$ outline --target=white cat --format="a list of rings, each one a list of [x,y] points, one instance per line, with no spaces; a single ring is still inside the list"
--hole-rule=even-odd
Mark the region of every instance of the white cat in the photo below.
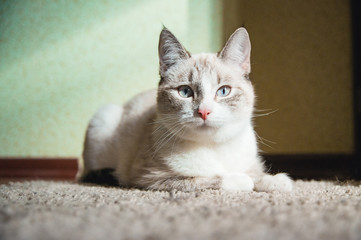
[[[86,182],[101,182],[104,173],[111,174],[113,182],[122,186],[161,190],[176,190],[189,191],[211,188],[235,191],[292,191],[292,180],[285,174],[270,175],[264,172],[264,166],[259,155],[252,120],[255,98],[253,87],[248,77],[251,69],[250,62],[251,45],[247,31],[243,28],[238,28],[228,41],[222,51],[217,54],[204,53],[192,55],[187,51],[170,31],[164,28],[160,35],[159,46],[160,78],[158,90],[150,91],[138,95],[123,106],[108,105],[99,110],[91,120],[88,128],[84,146],[83,159],[78,172],[78,180]]]

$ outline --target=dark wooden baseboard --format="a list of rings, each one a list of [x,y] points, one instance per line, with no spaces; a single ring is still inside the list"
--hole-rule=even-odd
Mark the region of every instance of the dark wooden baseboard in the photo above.
[[[59,179],[73,180],[76,174],[78,166],[76,158],[0,158],[0,178],[14,179],[18,178],[33,179]]]
[[[361,179],[361,174],[360,163],[354,155],[335,154],[310,154],[304,155],[264,155],[265,164],[271,173],[284,172],[288,173],[291,176],[296,179],[321,179],[338,180]]]
[[[360,164],[353,155],[263,155],[267,169],[272,173],[285,172],[295,179],[327,179],[334,180],[361,179]],[[76,158],[0,158],[0,178],[15,179],[59,179],[74,180],[78,167]]]

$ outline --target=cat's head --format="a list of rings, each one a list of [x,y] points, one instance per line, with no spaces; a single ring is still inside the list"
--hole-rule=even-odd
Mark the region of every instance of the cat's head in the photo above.
[[[250,55],[251,47],[249,37],[245,28],[239,28],[233,33],[222,50],[217,54],[206,53],[191,55],[182,45],[170,31],[164,28],[160,34],[159,45],[160,79],[158,90],[157,104],[158,112],[158,118],[166,128],[179,137],[196,141],[205,141],[211,139],[217,142],[222,142],[240,132],[245,124],[249,124],[251,120],[255,97],[252,85],[248,77],[250,73]]]

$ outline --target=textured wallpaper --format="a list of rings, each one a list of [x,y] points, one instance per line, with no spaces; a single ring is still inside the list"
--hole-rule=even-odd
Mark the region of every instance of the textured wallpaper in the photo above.
[[[165,0],[110,0],[106,1],[84,0],[43,1],[39,0],[29,1],[8,0],[0,2],[0,156],[63,156],[77,156],[81,154],[84,135],[88,121],[97,108],[106,103],[123,103],[137,93],[157,86],[158,78],[158,61],[157,50],[159,34],[163,24],[177,36],[191,52],[206,51],[216,51],[220,48],[221,38],[221,6],[217,1]]]

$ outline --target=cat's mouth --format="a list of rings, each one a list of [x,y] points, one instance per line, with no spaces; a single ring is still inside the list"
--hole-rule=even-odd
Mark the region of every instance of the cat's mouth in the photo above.
[[[217,128],[217,126],[215,126],[215,124],[208,120],[204,120],[206,121],[203,121],[197,124],[196,128],[200,130],[208,130]]]
[[[186,128],[187,128],[194,131],[194,130],[197,131],[197,130],[201,131],[218,129],[225,123],[218,121],[216,121],[209,119],[204,120],[199,118],[191,118],[193,119],[189,119],[188,123],[185,124]]]
[[[211,126],[205,122],[203,122],[198,128],[202,130],[206,130],[211,128]]]

